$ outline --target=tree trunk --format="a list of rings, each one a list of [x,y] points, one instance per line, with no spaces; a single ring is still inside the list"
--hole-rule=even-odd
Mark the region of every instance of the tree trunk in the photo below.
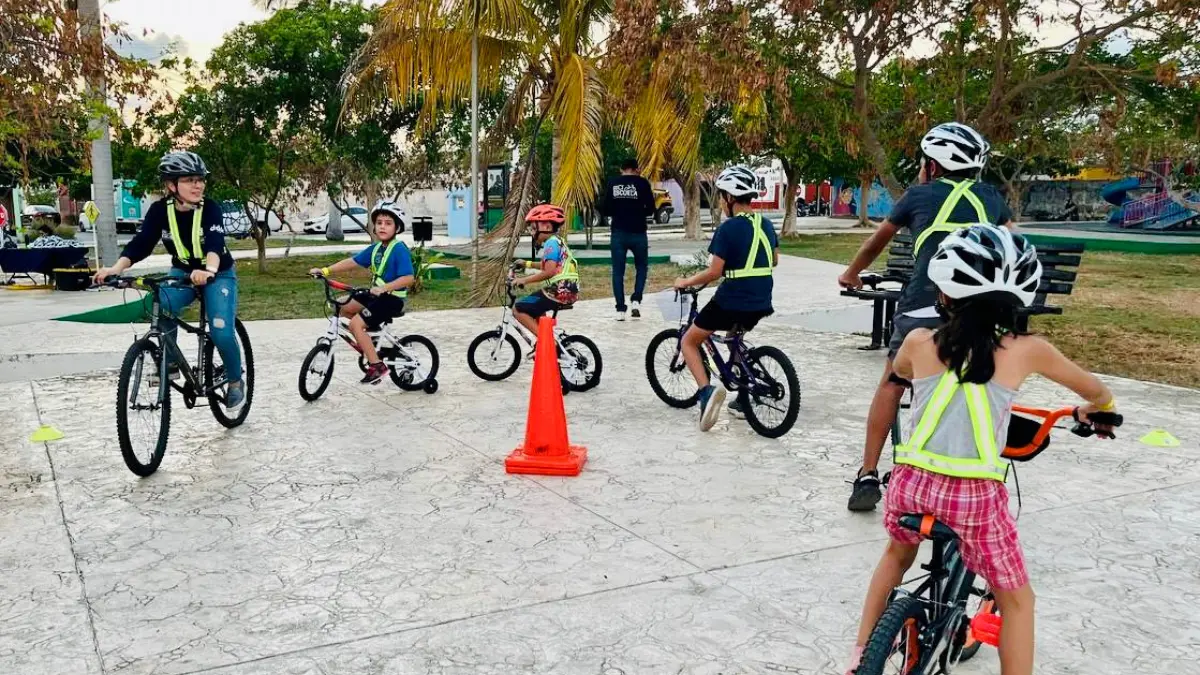
[[[685,231],[684,238],[688,240],[698,240],[702,238],[700,195],[700,175],[694,172],[690,179],[685,182]]]
[[[96,244],[96,258],[99,266],[110,266],[116,263],[119,253],[115,221],[115,208],[113,192],[112,162],[110,129],[107,116],[101,114],[89,119],[89,130],[94,136],[91,146],[91,164],[94,199],[100,214],[93,225]],[[81,37],[84,42],[96,42],[96,53],[101,53],[100,44],[104,40],[99,4],[99,0],[80,0],[77,5]],[[102,103],[106,102],[106,86],[103,62],[88,64],[88,93]],[[18,220],[21,214],[14,214]]]
[[[784,216],[781,233],[785,236],[796,234],[797,216],[796,211],[797,189],[797,175],[798,171],[791,162],[781,160],[785,176]]]
[[[860,144],[866,152],[875,172],[894,199],[899,199],[904,190],[892,171],[887,154],[874,130],[871,117],[871,106],[868,89],[870,73],[860,69],[856,76],[854,95],[854,109],[858,120]]]
[[[702,176],[697,175],[697,182],[701,183],[700,188],[707,196],[710,219],[711,230],[714,231],[720,224],[722,220],[721,205],[716,191],[714,182],[708,182],[708,189],[705,188],[701,181]]]
[[[1012,213],[1012,218],[1013,222],[1019,222],[1021,218],[1021,192],[1022,186],[1017,178],[1004,178],[1004,182],[1007,191],[1006,200]]]
[[[328,207],[328,218],[326,235],[326,239],[330,241],[344,241],[345,237],[341,225],[341,211],[334,202],[333,191],[331,190],[327,193],[329,198]]]
[[[868,210],[871,193],[871,188],[874,181],[874,172],[869,168],[860,173],[860,180],[859,219],[860,226],[866,227],[870,226],[870,221],[868,215]]]
[[[367,181],[364,187],[364,205],[368,210],[373,209],[378,200],[379,188],[379,181],[372,179]],[[367,222],[362,224],[364,229],[368,234],[372,242],[378,241],[374,229],[374,223],[370,221],[369,211],[368,213]]]

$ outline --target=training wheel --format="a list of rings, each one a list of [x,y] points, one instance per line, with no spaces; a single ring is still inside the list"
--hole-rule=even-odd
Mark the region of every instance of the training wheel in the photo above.
[[[439,382],[435,379],[431,379],[424,384],[423,388],[425,393],[430,394],[436,393],[439,387]]]

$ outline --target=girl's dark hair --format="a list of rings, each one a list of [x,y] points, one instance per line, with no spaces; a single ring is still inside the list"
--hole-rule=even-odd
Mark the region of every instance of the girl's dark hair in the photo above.
[[[955,372],[961,382],[983,384],[991,380],[995,372],[994,352],[1000,348],[1001,339],[1007,334],[1025,334],[1017,329],[1017,312],[1016,299],[1007,293],[988,294],[960,300],[947,300],[942,306],[947,322],[934,334],[939,359]]]

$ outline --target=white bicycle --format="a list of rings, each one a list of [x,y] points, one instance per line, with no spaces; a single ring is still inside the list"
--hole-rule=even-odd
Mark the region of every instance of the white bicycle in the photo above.
[[[309,403],[320,398],[330,384],[334,369],[333,345],[340,338],[359,354],[358,365],[364,373],[368,365],[360,347],[340,316],[340,309],[349,303],[355,293],[370,289],[358,288],[318,275],[311,275],[323,283],[330,314],[328,328],[303,360],[298,383],[300,395]],[[437,375],[439,364],[439,353],[432,341],[420,335],[394,336],[387,328],[388,320],[380,329],[369,334],[380,358],[388,367],[391,380],[401,389],[407,391],[424,390],[428,395],[438,391]]]
[[[514,335],[519,336],[529,348],[531,356],[534,349],[535,340],[520,323],[513,319],[512,308],[516,300],[514,289],[514,273],[510,270],[506,284],[506,302],[504,306],[501,323],[493,330],[482,333],[473,340],[468,349],[468,365],[472,372],[484,380],[499,381],[509,377],[520,367],[522,350]],[[599,384],[602,370],[602,359],[598,348],[593,341],[583,335],[569,335],[556,325],[555,334],[564,394],[574,391],[588,391]],[[552,310],[551,316],[556,318],[559,311],[567,311],[569,307]]]

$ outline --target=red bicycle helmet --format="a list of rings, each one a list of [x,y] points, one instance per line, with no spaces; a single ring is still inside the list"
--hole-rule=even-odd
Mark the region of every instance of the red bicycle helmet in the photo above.
[[[528,213],[525,219],[527,223],[534,223],[547,222],[553,224],[556,229],[565,223],[566,218],[564,210],[560,207],[556,205],[547,203],[535,206]]]

